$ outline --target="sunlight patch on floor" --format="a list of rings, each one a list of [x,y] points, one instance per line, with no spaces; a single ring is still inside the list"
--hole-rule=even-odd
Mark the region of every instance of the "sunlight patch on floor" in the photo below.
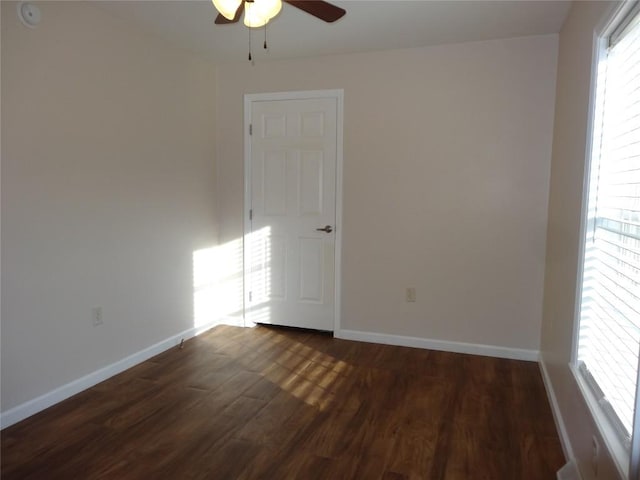
[[[295,397],[316,408],[320,411],[326,410],[333,402],[337,392],[351,373],[354,367],[341,360],[337,360],[333,357],[297,341],[295,344],[281,353],[263,373],[264,377]]]

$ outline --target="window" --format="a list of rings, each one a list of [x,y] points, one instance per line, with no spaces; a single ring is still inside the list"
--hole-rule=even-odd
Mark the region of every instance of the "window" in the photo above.
[[[585,230],[576,367],[580,379],[586,384],[595,403],[596,415],[604,419],[611,434],[605,434],[621,447],[628,462],[634,430],[634,415],[637,397],[638,360],[640,349],[640,2],[634,2],[612,27],[604,39],[597,70],[596,99],[592,130],[592,142]]]

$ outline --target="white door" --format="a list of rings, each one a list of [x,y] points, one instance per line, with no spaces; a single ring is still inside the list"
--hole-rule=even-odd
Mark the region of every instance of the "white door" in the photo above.
[[[249,211],[248,230],[246,237],[246,313],[248,320],[255,322],[333,331],[335,318],[336,252],[336,194],[338,147],[338,97],[261,100],[259,96],[248,96],[247,112],[249,116],[247,199]]]

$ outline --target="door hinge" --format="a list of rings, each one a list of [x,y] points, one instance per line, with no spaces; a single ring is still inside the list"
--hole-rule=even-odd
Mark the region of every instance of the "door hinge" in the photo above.
[[[250,290],[249,295],[249,302],[253,301],[252,300],[252,293]]]
[[[252,124],[250,124],[249,127],[249,135],[252,135]]]
[[[253,214],[253,212],[251,208],[249,211],[249,220],[252,220]]]

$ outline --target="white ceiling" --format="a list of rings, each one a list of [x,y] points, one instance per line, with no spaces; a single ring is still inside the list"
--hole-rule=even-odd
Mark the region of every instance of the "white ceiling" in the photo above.
[[[559,32],[570,7],[570,1],[521,0],[499,1],[476,0],[466,1],[450,0],[446,1],[362,0],[340,1],[331,2],[347,10],[347,15],[330,25],[286,3],[280,14],[270,22],[267,30],[269,51],[263,52],[264,29],[252,31],[253,50],[256,61],[402,48],[552,33]],[[97,6],[127,20],[144,31],[155,34],[180,47],[200,53],[217,62],[247,61],[249,31],[243,24],[214,25],[217,13],[210,0],[179,0],[167,1],[145,0],[141,1],[94,1]]]

